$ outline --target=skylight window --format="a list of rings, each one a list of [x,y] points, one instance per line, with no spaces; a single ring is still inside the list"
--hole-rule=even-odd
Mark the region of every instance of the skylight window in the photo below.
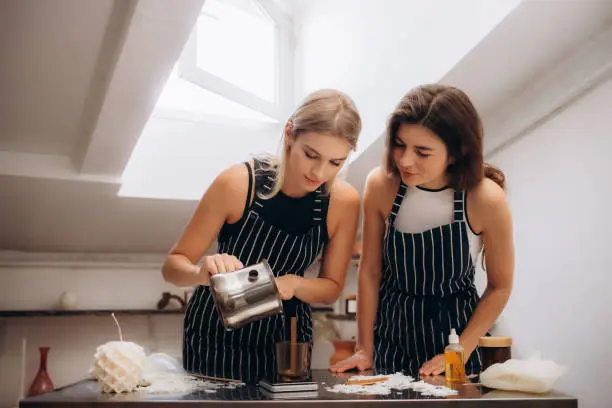
[[[122,175],[121,196],[196,200],[222,170],[256,153],[276,153],[285,120],[293,106],[293,52],[291,48],[291,24],[277,8],[273,0],[206,0],[190,36],[157,102],[156,106]]]
[[[157,102],[155,115],[183,117],[187,114],[206,121],[211,115],[219,117],[247,119],[265,122],[282,122],[291,111],[293,96],[293,52],[290,46],[292,32],[289,20],[279,11],[271,0],[206,0],[197,21],[178,61]]]
[[[178,64],[178,73],[181,78],[196,86],[214,93],[277,121],[282,121],[291,109],[292,98],[293,58],[290,46],[290,24],[269,0],[207,0],[204,5],[193,31],[183,51]]]
[[[196,26],[196,66],[201,69],[270,102],[275,102],[277,90],[275,54],[278,30],[275,23],[262,9],[260,5],[253,0],[234,2],[219,0],[207,0]]]
[[[275,123],[276,120],[227,98],[195,85],[179,76],[178,70],[175,66],[157,102],[155,116],[182,118],[193,118],[205,120],[234,119],[241,119]]]

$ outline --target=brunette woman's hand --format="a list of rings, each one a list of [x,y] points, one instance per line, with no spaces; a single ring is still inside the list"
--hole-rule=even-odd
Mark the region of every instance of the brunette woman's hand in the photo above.
[[[362,350],[358,350],[350,357],[337,363],[330,367],[330,371],[337,373],[340,373],[356,368],[360,371],[364,371],[372,367],[372,358],[363,351]]]

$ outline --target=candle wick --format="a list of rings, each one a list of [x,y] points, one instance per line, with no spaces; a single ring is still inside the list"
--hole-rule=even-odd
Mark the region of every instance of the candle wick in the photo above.
[[[111,315],[115,322],[117,326],[119,334],[120,340],[122,342],[123,342],[123,338],[121,328],[117,319],[115,316],[114,311]]]

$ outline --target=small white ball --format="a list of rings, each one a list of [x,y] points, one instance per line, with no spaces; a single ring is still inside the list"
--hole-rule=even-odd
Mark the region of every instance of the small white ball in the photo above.
[[[66,310],[73,310],[77,308],[78,304],[78,297],[75,293],[71,292],[64,292],[60,297],[59,302],[61,309]]]

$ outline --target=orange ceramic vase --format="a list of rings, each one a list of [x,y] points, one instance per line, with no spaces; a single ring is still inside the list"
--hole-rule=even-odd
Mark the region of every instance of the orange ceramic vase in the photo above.
[[[330,359],[330,365],[334,365],[338,362],[350,357],[354,354],[356,345],[356,340],[331,340],[335,350]]]

